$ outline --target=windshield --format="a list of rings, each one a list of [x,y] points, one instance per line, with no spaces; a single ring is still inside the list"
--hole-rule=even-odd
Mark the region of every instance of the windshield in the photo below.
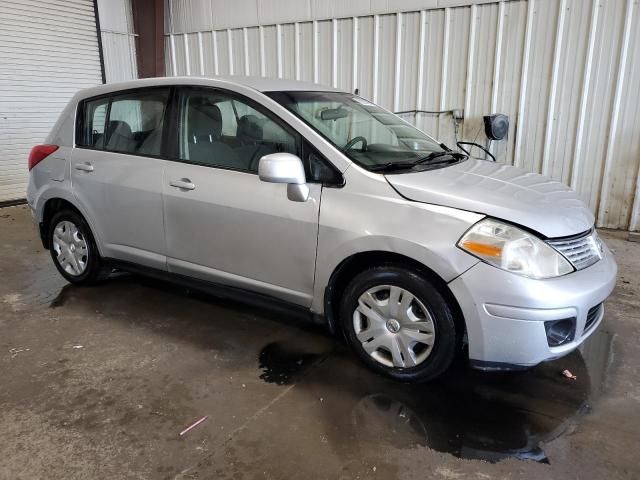
[[[439,159],[438,163],[443,163],[442,157],[448,157],[448,163],[458,161],[462,158],[455,152],[448,153],[448,149],[437,141],[404,121],[399,117],[368,101],[355,95],[339,92],[323,92],[291,91],[289,92],[266,92],[270,97],[298,116],[342,151],[351,159],[365,168],[372,170],[399,170],[399,167],[414,168],[419,164],[425,168]]]

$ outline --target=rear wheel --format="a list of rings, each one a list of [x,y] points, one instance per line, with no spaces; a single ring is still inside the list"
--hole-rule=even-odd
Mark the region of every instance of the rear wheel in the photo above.
[[[401,381],[415,382],[426,381],[440,375],[451,365],[457,350],[457,338],[452,310],[438,290],[427,280],[417,272],[402,266],[389,265],[369,269],[357,275],[348,285],[342,299],[340,311],[341,322],[348,342],[358,355],[370,368]]]
[[[104,265],[100,256],[88,224],[80,214],[72,210],[62,210],[54,215],[51,221],[49,231],[49,243],[51,256],[57,269],[65,279],[74,284],[94,284],[107,278],[112,269]]]

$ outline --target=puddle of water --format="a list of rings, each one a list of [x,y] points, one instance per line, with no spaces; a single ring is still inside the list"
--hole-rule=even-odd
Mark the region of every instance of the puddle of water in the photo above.
[[[48,298],[50,299],[48,306],[53,309],[64,306],[79,291],[83,291],[86,293],[88,290],[66,282],[56,271],[55,272],[60,278],[60,282],[62,282],[62,286],[54,289],[49,293]],[[119,272],[113,272],[108,280],[95,288],[101,289],[104,297],[108,297],[109,293],[109,287],[118,286],[119,283],[127,282],[132,277],[128,274],[124,274]]]
[[[36,308],[48,306],[58,296],[60,291],[68,284],[64,278],[60,275],[52,264],[45,266],[32,272],[28,272],[28,276],[18,282],[16,291],[4,297],[4,301],[10,305],[14,311],[24,311],[36,307]]]
[[[278,343],[270,343],[261,350],[259,358],[259,367],[263,370],[259,377],[268,383],[274,383],[278,385],[288,385],[300,378],[305,371],[322,357],[320,354],[311,353],[307,353],[293,349],[287,348]]]
[[[554,362],[545,363],[525,372],[499,373],[485,373],[469,369],[464,365],[457,365],[445,376],[431,383],[419,385],[401,384],[371,373],[363,367],[347,352],[342,351],[328,356],[304,351],[278,343],[266,345],[260,355],[261,378],[270,383],[285,384],[300,380],[298,388],[309,388],[323,393],[323,411],[334,412],[326,418],[328,439],[340,451],[388,446],[394,448],[411,448],[425,446],[460,457],[495,462],[508,457],[547,462],[543,445],[573,428],[580,415],[590,411],[591,401],[603,392],[611,357],[612,337],[604,332],[596,332],[580,350]],[[561,372],[567,368],[578,378],[574,381],[563,377]],[[309,367],[323,359],[323,365],[310,372]],[[342,419],[336,418],[335,412],[344,412]]]

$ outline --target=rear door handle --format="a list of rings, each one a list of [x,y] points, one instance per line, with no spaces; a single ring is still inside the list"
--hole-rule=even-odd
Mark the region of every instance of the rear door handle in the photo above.
[[[169,185],[173,187],[178,188],[184,190],[194,190],[196,185],[192,183],[190,179],[186,178],[181,178],[183,179],[170,181]]]
[[[84,163],[79,163],[75,165],[75,169],[78,170],[89,172],[95,171],[94,170],[94,168],[90,163],[86,162]]]

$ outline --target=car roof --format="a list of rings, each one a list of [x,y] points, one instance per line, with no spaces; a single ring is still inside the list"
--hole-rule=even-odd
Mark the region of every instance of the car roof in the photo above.
[[[277,91],[339,91],[337,89],[311,82],[277,78],[270,77],[248,76],[220,76],[215,78],[246,86],[262,92]]]
[[[240,86],[247,87],[260,92],[281,91],[342,91],[331,87],[310,82],[268,77],[248,76],[213,76],[209,77],[195,76],[178,76],[176,77],[161,77],[135,80],[124,82],[111,83],[85,89],[80,92],[79,97],[84,98],[137,88],[158,86],[181,85],[208,86],[220,87],[229,86],[232,90],[234,86]]]

